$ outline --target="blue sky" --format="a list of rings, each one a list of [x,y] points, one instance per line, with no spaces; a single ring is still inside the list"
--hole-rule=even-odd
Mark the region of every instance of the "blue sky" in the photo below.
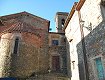
[[[0,0],[0,16],[11,14],[17,13],[21,12],[26,11],[30,13],[41,17],[50,21],[50,27],[52,28],[52,32],[56,31],[55,30],[55,23],[54,19],[56,12],[70,12],[72,5],[73,7],[74,2],[76,2],[79,0]]]

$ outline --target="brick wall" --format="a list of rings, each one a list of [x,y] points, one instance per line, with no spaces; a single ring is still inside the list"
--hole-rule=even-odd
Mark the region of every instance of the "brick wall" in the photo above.
[[[33,17],[32,15],[23,12],[24,13],[19,13],[23,15],[10,15],[9,17],[7,16],[2,17],[2,20],[6,21],[6,22],[4,28],[1,28],[1,36],[2,34],[0,45],[0,52],[3,54],[0,54],[0,77],[9,77],[7,76],[16,77],[25,77],[30,76],[33,72],[38,73],[44,73],[48,72],[49,65],[48,60],[48,32],[49,22],[41,18],[35,16]],[[21,29],[18,32],[18,28],[17,31],[12,30],[12,31],[7,30],[3,35],[2,31],[11,27],[11,25],[9,25],[9,24],[14,23],[19,21],[23,22],[25,23],[29,25],[30,25],[28,28],[30,30],[29,28],[31,26],[31,29],[33,25],[34,28],[33,29],[35,29],[35,33],[34,32],[21,30],[22,29],[24,29],[24,25],[20,25]],[[14,45],[16,37],[20,38],[19,39],[19,48],[17,54],[15,54],[13,53],[14,49]],[[17,28],[19,26],[19,25],[18,24]],[[36,32],[38,34],[35,34]],[[10,18],[9,20],[7,19]],[[28,14],[28,16],[26,15]],[[6,23],[8,23],[7,25]]]

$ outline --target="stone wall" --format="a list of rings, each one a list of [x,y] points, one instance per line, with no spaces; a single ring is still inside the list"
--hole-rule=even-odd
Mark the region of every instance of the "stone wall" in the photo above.
[[[8,34],[2,34],[0,44],[0,54],[1,52],[0,57],[0,63],[1,61],[0,66],[0,77],[5,77],[10,75],[11,69],[10,70],[11,66],[10,68],[11,60],[11,55],[13,52],[13,48],[12,50],[13,46],[12,43],[14,43],[13,39],[14,37],[14,35],[10,33],[6,33]],[[15,36],[21,36],[19,34],[15,34]]]
[[[85,39],[86,54],[88,65],[89,76],[89,80],[97,80],[98,78],[97,79],[98,74],[94,72],[97,70],[93,68],[97,67],[96,66],[94,63],[94,59],[98,57],[98,56],[102,58],[102,63],[104,68],[105,68],[104,63],[105,65],[105,59],[104,61],[105,56],[104,52],[105,52],[104,44],[105,44],[104,38],[105,32],[104,34],[105,28],[105,24],[103,21],[101,24],[100,22],[100,26],[99,24],[92,32],[91,30],[91,33],[86,36]],[[82,57],[83,58],[82,54],[83,55],[81,52],[81,49],[79,48],[81,41],[78,45],[77,49],[78,51],[80,61],[81,63],[83,61]]]
[[[2,54],[1,55],[0,57],[2,57],[1,60],[2,61],[1,66],[2,64],[1,69],[1,74],[2,72],[1,76],[3,77],[4,75],[4,77],[8,76],[17,77],[24,77],[29,76],[34,72],[38,73],[38,72],[42,73],[46,73],[48,69],[49,65],[48,64],[48,59],[47,61],[48,57],[48,32],[46,32],[44,36],[44,38],[40,39],[36,38],[38,37],[33,34],[27,33],[18,33],[17,32],[18,36],[15,34],[17,33],[10,33],[6,34],[6,36],[1,39],[1,50],[0,50]],[[14,54],[13,51],[14,45],[14,41],[16,37],[20,37],[21,37],[21,39],[19,41],[19,49],[17,54]],[[18,35],[20,34],[22,35],[20,36]],[[13,36],[15,37],[12,37]]]
[[[80,11],[81,19],[81,20],[85,21],[84,22],[82,26],[83,28],[83,32],[85,39],[84,37],[85,42],[85,46],[84,47],[86,48],[86,53],[85,53],[87,61],[87,66],[88,72],[87,72],[89,76],[89,80],[97,80],[98,78],[98,73],[96,73],[96,66],[94,61],[96,57],[101,56],[102,60],[104,58],[103,53],[103,51],[104,47],[102,47],[104,43],[104,41],[101,41],[105,38],[103,37],[104,35],[104,15],[103,13],[105,10],[104,10],[102,5],[101,4],[101,0],[96,0],[98,1],[94,0],[90,1],[91,0],[86,0]],[[78,42],[77,49],[79,58],[79,62],[80,68],[84,66],[84,62],[83,57],[84,59],[84,52],[82,55],[82,46],[84,45],[80,45],[82,44],[82,39],[79,44]],[[84,74],[81,74],[82,73],[84,72],[81,69],[81,68],[80,69],[80,79],[83,80],[84,80],[83,75]],[[93,30],[89,30],[85,27],[91,27],[92,29]],[[104,64],[104,61],[102,61],[102,64]]]
[[[67,74],[67,55],[66,46],[66,42],[64,34],[56,33],[49,33],[49,52],[50,60],[49,61],[51,62],[49,62],[51,70],[54,71],[52,67],[52,63],[53,59],[52,61],[52,56],[59,56],[60,60],[59,59],[60,63],[60,72],[64,74]],[[59,44],[58,45],[54,45],[52,44],[52,40],[58,40]],[[56,71],[55,70],[55,72],[56,72]]]
[[[37,74],[38,73],[44,73],[48,72],[49,65],[48,61],[49,57],[48,52],[48,33],[49,21],[46,20],[36,16],[30,14],[26,12],[22,12],[24,13],[12,14],[14,15],[3,16],[2,19],[5,23],[5,26],[1,27],[0,30],[1,37],[0,46],[0,77],[26,77],[32,75],[33,73]],[[18,49],[17,54],[14,54],[14,50],[15,40],[18,36],[19,40],[19,45]],[[19,22],[24,23],[21,25],[15,25]],[[27,25],[27,30],[26,28]]]
[[[69,56],[68,57],[70,58],[69,62],[70,60],[69,64],[71,67],[70,66],[71,70],[71,74],[68,75],[71,75],[71,80],[79,80],[79,74],[78,70],[79,72],[78,67],[78,57],[76,45],[81,41],[81,37],[80,28],[78,15],[78,11],[75,11],[75,12],[70,21],[66,29],[65,30],[65,34],[67,38],[68,44],[70,46],[67,46]]]
[[[10,70],[10,57],[11,59],[10,55],[11,51],[10,50],[10,40],[7,38],[6,40],[4,36],[3,35],[1,41],[0,45],[2,45],[0,48],[0,53],[3,53],[1,54],[0,55],[0,77],[4,76],[8,76],[9,75],[8,71]],[[3,40],[3,38],[4,38],[4,39]],[[6,61],[7,61],[7,62],[6,63]],[[6,65],[7,65],[7,66],[6,67]]]
[[[80,80],[85,80],[85,75],[86,77],[85,71],[85,62],[87,61],[86,65],[88,72],[86,72],[88,74],[89,80],[99,80],[98,77],[97,69],[96,69],[97,67],[95,61],[96,58],[101,58],[102,66],[104,68],[105,68],[104,53],[104,37],[105,23],[104,18],[105,20],[105,13],[104,15],[105,9],[105,7],[101,5],[101,0],[86,0],[81,9],[80,10],[80,11],[75,11],[66,29],[65,28],[66,36],[69,43],[70,40],[69,47],[70,45],[69,51],[70,55],[70,59],[71,61],[76,58],[73,57],[75,57],[79,59],[75,61],[79,62],[77,63],[77,67],[79,67],[79,76]],[[71,67],[71,72],[72,74],[71,79],[76,80],[72,78],[74,76],[75,78],[75,74],[72,73],[74,70],[72,70],[72,64]],[[82,36],[80,31],[82,31],[83,30]],[[91,30],[87,29],[90,27],[91,27]],[[84,39],[81,39],[81,37],[83,37],[84,35]],[[84,52],[83,54],[85,48],[86,50],[85,54]],[[81,21],[85,22],[81,24]],[[71,42],[70,39],[73,39]],[[77,17],[78,15],[80,17]],[[77,21],[80,20],[79,22]],[[71,51],[74,50],[73,52]],[[75,54],[72,53],[74,52]],[[79,12],[79,14],[77,13]],[[75,16],[76,14],[77,16]]]
[[[85,27],[84,27],[83,28],[84,32],[84,36],[85,36],[89,34],[89,31],[85,28],[86,27],[87,27],[91,26],[92,28],[93,29],[99,25],[101,21],[102,23],[103,19],[102,12],[101,4],[101,0],[86,0],[82,7],[80,11],[81,16],[81,20],[84,21],[84,25]]]

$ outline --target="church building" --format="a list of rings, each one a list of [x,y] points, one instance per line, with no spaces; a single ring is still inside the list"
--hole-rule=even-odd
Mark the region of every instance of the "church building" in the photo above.
[[[52,80],[61,80],[64,78],[64,80],[67,80],[68,78],[68,68],[69,70],[67,58],[66,43],[66,39],[64,33],[64,31],[62,31],[66,17],[67,17],[68,13],[63,12],[59,12],[56,14],[55,21],[57,26],[56,27],[57,32],[49,32],[50,26],[50,21],[47,20],[29,13],[27,12],[22,12],[20,13],[12,14],[0,17],[0,77],[3,78],[7,77],[22,78],[30,78],[42,77],[44,74],[44,78],[47,77],[46,80],[48,79],[48,80],[50,79],[49,76],[53,79]],[[44,79],[39,79],[41,80],[43,80]],[[38,79],[34,79],[37,80],[39,80]]]

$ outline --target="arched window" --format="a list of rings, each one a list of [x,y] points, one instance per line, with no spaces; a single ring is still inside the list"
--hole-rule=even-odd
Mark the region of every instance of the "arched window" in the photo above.
[[[17,54],[18,48],[19,44],[18,46],[19,42],[19,38],[17,38],[15,39],[14,48],[14,52],[12,53]]]
[[[62,19],[61,22],[64,27],[65,19]]]

